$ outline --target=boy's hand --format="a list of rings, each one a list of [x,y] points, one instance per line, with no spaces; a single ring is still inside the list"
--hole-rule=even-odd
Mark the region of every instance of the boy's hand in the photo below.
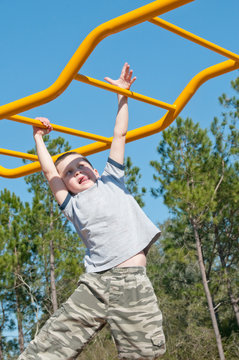
[[[33,136],[37,135],[41,135],[42,136],[47,134],[53,130],[52,126],[47,118],[43,117],[37,117],[34,119],[41,121],[41,123],[47,128],[42,128],[35,126],[33,126]]]
[[[132,78],[133,70],[128,70],[130,69],[130,65],[127,63],[125,63],[122,69],[122,71],[119,79],[118,80],[114,80],[108,77],[105,77],[104,79],[111,84],[129,90],[131,86],[134,82],[136,80],[136,76]]]
[[[114,160],[120,164],[123,164],[124,160],[124,155],[126,136],[128,128],[128,100],[127,96],[121,95],[118,94],[118,110],[115,123],[113,140],[111,145],[110,152],[110,159]],[[104,79],[111,84],[120,87],[124,89],[129,90],[132,85],[136,79],[136,77],[131,78],[133,72],[128,64],[129,63],[125,63],[122,70],[121,74],[118,80],[113,80],[107,77]]]

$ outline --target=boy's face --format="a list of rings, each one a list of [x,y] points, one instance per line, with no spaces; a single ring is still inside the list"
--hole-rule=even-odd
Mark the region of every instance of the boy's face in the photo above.
[[[64,182],[67,188],[71,193],[76,194],[85,190],[93,186],[99,176],[98,170],[92,168],[90,164],[79,155],[77,154],[73,154],[68,156],[64,159],[57,165],[57,169],[59,174]]]

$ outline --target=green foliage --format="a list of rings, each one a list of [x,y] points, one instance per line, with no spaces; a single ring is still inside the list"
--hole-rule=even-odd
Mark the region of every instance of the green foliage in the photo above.
[[[219,99],[226,110],[222,115],[222,120],[214,119],[211,125],[211,136],[204,130],[200,129],[199,124],[194,124],[191,119],[177,119],[176,124],[165,131],[157,149],[159,157],[158,161],[150,161],[155,171],[154,178],[157,184],[151,191],[156,198],[162,194],[165,202],[173,214],[173,218],[163,226],[163,235],[158,249],[154,247],[152,261],[149,265],[150,276],[156,286],[165,318],[166,331],[168,342],[168,353],[165,359],[218,359],[217,349],[201,281],[199,275],[199,268],[197,264],[195,240],[197,234],[197,248],[201,246],[202,256],[202,262],[206,272],[206,277],[212,299],[217,320],[222,338],[225,357],[231,360],[238,358],[239,332],[239,285],[238,281],[239,277],[239,184],[238,145],[239,135],[237,123],[238,119],[238,99],[234,97],[229,99],[224,95]],[[238,93],[238,79],[232,85]]]
[[[129,191],[134,197],[135,199],[138,203],[140,207],[144,207],[145,204],[143,200],[143,197],[146,193],[146,189],[147,188],[143,187],[139,190],[139,182],[141,178],[140,170],[137,166],[132,166],[132,162],[130,158],[131,157],[127,157],[125,167],[125,182],[126,186]]]
[[[204,211],[207,204],[213,205],[213,196],[216,182],[219,181],[219,174],[214,172],[215,164],[213,160],[209,155],[211,150],[211,142],[205,130],[200,129],[198,124],[194,124],[190,118],[183,121],[180,117],[176,121],[176,127],[171,127],[163,133],[163,139],[159,144],[157,150],[160,157],[159,161],[151,161],[151,164],[154,168],[157,174],[154,174],[154,179],[160,183],[159,187],[152,190],[152,194],[157,197],[160,193],[164,195],[164,201],[174,213],[180,213],[184,214],[190,212],[192,216],[202,216],[207,214]]]
[[[29,226],[27,221],[30,211],[29,205],[22,203],[18,197],[6,190],[0,192],[0,226],[1,240],[0,251],[1,255],[0,260],[1,279],[0,286],[1,314],[2,312],[1,323],[2,343],[0,347],[7,348],[9,354],[16,351],[18,345],[14,339],[6,342],[7,338],[3,332],[13,330],[18,326],[19,330],[23,326],[30,327],[34,320],[31,310],[31,300],[22,280],[31,273],[33,260],[35,251],[35,246],[29,242]],[[16,315],[16,320],[12,315],[13,311]],[[23,314],[25,315],[23,319]]]
[[[201,280],[199,273],[199,269],[192,240],[193,235],[185,224],[175,218],[160,225],[162,232],[161,240],[151,248],[148,257],[147,271],[155,289],[163,316],[163,321],[164,329],[167,341],[167,351],[163,358],[169,360],[186,359],[190,360],[213,359],[219,359],[217,352],[217,348]],[[230,330],[227,334],[223,331],[223,344],[226,358],[232,360],[236,360],[238,356],[238,334],[234,328],[234,331]],[[219,312],[221,329],[231,329],[232,313],[227,299],[226,303],[219,307],[220,313]],[[211,281],[214,285],[218,284],[219,279],[217,274],[213,274]],[[225,296],[225,289],[221,289]]]
[[[79,360],[118,360],[118,356],[117,353],[116,348],[113,342],[110,334],[110,330],[108,325],[106,325],[106,327],[98,334],[97,335],[82,352],[78,358],[76,359]]]

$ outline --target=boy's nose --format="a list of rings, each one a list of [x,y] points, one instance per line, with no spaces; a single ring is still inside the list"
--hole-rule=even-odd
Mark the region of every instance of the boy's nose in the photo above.
[[[78,169],[75,171],[75,176],[76,176],[82,172]]]

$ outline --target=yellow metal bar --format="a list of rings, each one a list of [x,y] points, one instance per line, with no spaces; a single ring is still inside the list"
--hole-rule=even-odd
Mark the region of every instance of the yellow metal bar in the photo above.
[[[162,131],[168,127],[176,118],[199,88],[203,84],[207,81],[213,78],[235,70],[239,69],[239,63],[232,60],[228,60],[215,65],[214,65],[203,70],[191,79],[191,80],[183,90],[175,101],[174,103],[176,107],[175,113],[168,111],[161,119],[154,123],[149,125],[144,126],[144,129],[140,128],[133,130],[130,132],[128,141],[133,141],[143,137],[151,135]],[[144,135],[142,137],[142,131],[144,131]]]
[[[99,42],[108,36],[126,29],[143,22],[174,9],[191,2],[195,0],[158,0],[144,6],[102,24],[93,30],[83,41],[77,50],[61,73],[57,80],[48,88],[42,91],[2,106],[0,108],[0,119],[6,118],[12,115],[14,115],[49,102],[59,96],[68,86],[75,77],[80,69]]]
[[[89,85],[91,85],[107,90],[112,91],[112,92],[121,94],[134,99],[137,100],[168,110],[175,110],[175,105],[173,105],[154,99],[147,96],[142,95],[129,90],[124,89],[90,77],[82,75],[83,74],[77,74],[75,78],[75,80],[77,80],[85,83]]]
[[[20,152],[6,149],[0,148],[0,154],[2,155],[6,155],[14,157],[23,158],[21,159],[26,159],[34,161],[36,161],[38,160],[38,156],[36,155]]]
[[[159,120],[152,124],[135,129],[128,132],[126,141],[129,142],[160,132],[170,125],[182,110],[201,85],[208,80],[234,70],[239,69],[239,63],[232,60],[229,60],[212,66],[202,71],[193,78],[184,89],[174,103],[176,107],[176,111],[169,111]],[[0,176],[11,178],[15,178],[27,175],[41,170],[39,162],[34,162],[34,163],[25,165],[14,169],[7,169],[1,166],[0,167]],[[73,150],[80,153],[85,156],[105,150],[109,148],[111,144],[105,144],[98,142],[96,142]],[[54,161],[60,154],[52,157]]]
[[[222,55],[230,59],[237,61],[239,61],[239,55],[225,49],[215,44],[189,32],[181,28],[162,19],[157,17],[156,17],[148,21],[163,28],[174,33],[191,41],[209,49]]]
[[[66,127],[57,125],[55,124],[51,124],[53,128],[53,130],[71,135],[80,136],[78,137],[87,138],[93,140],[100,141],[102,142],[111,144],[111,140],[109,138],[94,134]],[[18,115],[8,116],[8,120],[12,120],[18,122],[30,125],[34,125],[42,128],[46,127],[38,120]]]
[[[163,20],[154,17],[195,0],[159,0],[123,15],[99,26],[87,36],[53,85],[47,89],[27,97],[2,106],[0,108],[0,119],[5,117],[12,120],[39,126],[44,127],[41,123],[34,119],[19,116],[14,114],[40,105],[52,100],[61,94],[74,79],[112,91],[161,107],[168,110],[166,114],[159,120],[154,123],[129,131],[127,135],[126,141],[130,142],[161,131],[171,124],[200,86],[206,81],[212,78],[237,69],[239,68],[239,55],[235,54]],[[104,82],[77,74],[79,70],[99,42],[108,36],[140,23],[147,20],[151,22],[188,39],[195,42],[231,59],[203,70],[192,79],[172,105],[129,91],[115,87]],[[108,149],[113,139],[55,125],[52,126],[55,130],[67,133],[97,140],[96,142],[87,145],[74,150],[86,156],[95,153]],[[0,176],[10,178],[14,178],[27,175],[36,172],[40,170],[40,165],[34,155],[26,154],[5,149],[1,149],[3,154],[7,155],[20,157],[33,156],[34,158],[27,157],[36,162],[13,169],[6,169],[0,165]],[[60,155],[53,156],[53,161]]]

